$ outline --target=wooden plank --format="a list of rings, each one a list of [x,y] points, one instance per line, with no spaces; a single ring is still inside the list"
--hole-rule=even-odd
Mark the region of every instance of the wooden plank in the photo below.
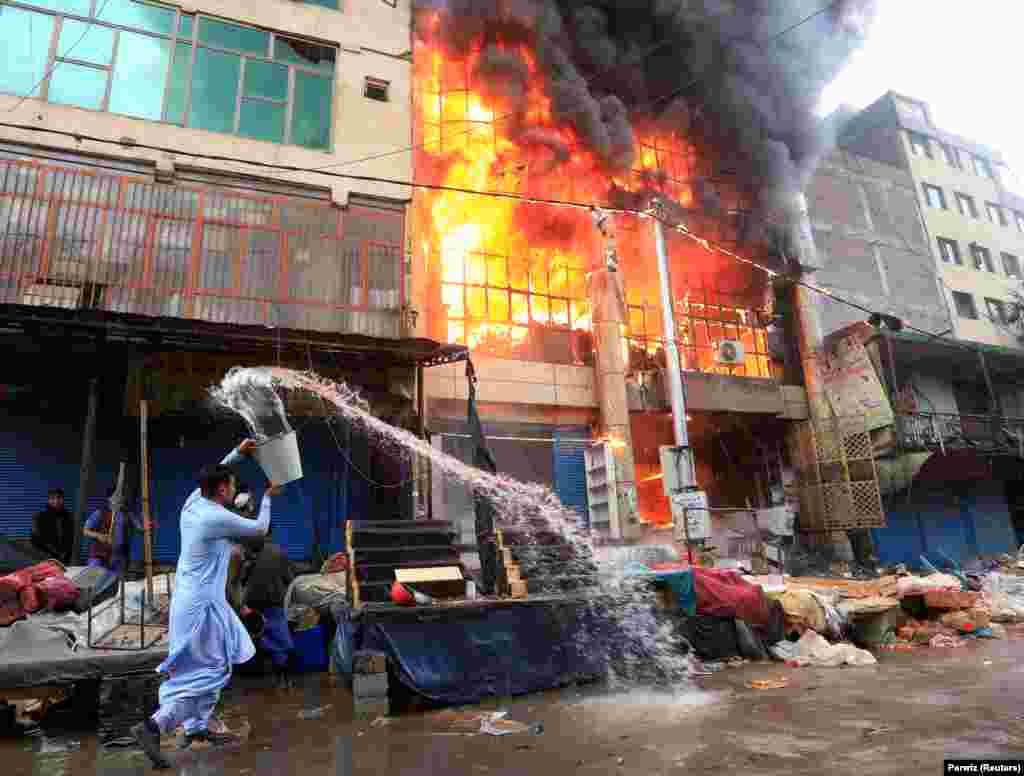
[[[141,455],[140,474],[143,508],[144,548],[145,576],[146,581],[147,599],[152,606],[154,600],[151,520],[149,482],[148,437],[148,401],[144,399],[140,401],[140,451]]]

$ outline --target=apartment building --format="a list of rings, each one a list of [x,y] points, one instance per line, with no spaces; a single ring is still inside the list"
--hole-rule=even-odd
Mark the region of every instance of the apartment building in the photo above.
[[[842,146],[911,171],[945,296],[952,314],[952,332],[958,339],[1009,347],[1021,347],[1020,309],[1024,247],[1024,200],[1007,188],[1008,168],[999,152],[936,126],[926,102],[890,92],[856,116],[843,131]]]
[[[888,525],[875,531],[877,549],[884,562],[918,564],[923,554],[934,562],[1009,551],[1024,539],[1024,486],[1019,465],[1024,453],[1024,395],[1018,379],[1024,364],[1015,312],[1024,248],[1024,223],[1018,198],[1006,189],[1007,168],[997,153],[934,126],[927,104],[890,92],[846,121],[839,135],[839,148],[823,161],[807,191],[815,237],[823,267],[815,274],[819,283],[862,309],[821,297],[819,304],[828,353],[839,363],[862,346],[878,379],[877,388],[860,394],[862,409],[873,417],[876,464]],[[841,368],[833,376],[840,382],[845,375]]]
[[[368,0],[140,2],[133,0],[5,0],[0,5],[0,378],[6,422],[0,436],[0,532],[23,536],[48,487],[62,486],[81,510],[99,502],[123,460],[136,472],[140,399],[148,399],[158,560],[177,557],[176,513],[198,465],[219,459],[245,429],[209,412],[206,390],[232,365],[275,364],[314,369],[361,386],[377,413],[414,427],[416,372],[432,345],[415,340],[405,230],[409,188],[383,181],[412,178],[411,145],[409,0]],[[340,440],[322,423],[308,423],[301,436],[306,478],[275,515],[281,541],[295,557],[307,556],[316,536],[324,551],[341,545],[341,521],[347,513],[408,511],[409,489],[376,491],[371,482],[390,481],[396,465],[350,435]],[[295,414],[323,413],[323,408],[296,406]],[[364,176],[358,181],[330,175],[340,171]]]

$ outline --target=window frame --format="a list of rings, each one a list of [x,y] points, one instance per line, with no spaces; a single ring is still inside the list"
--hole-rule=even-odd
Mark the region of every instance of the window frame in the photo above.
[[[963,170],[963,162],[958,148],[950,143],[940,142],[940,145],[943,151],[943,155],[947,165],[955,169]]]
[[[1001,259],[1004,273],[1008,277],[1022,279],[1020,258],[1015,254],[1003,251],[1001,254]],[[1011,272],[1007,264],[1007,259],[1011,260],[1014,267],[1013,271]]]
[[[991,257],[991,253],[988,248],[978,243],[971,243],[970,248],[975,270],[984,271],[995,274],[994,264]]]
[[[939,248],[940,257],[944,263],[951,264],[957,266],[963,266],[962,257],[959,248],[958,241],[949,238],[937,237],[937,241]],[[951,259],[947,257],[946,247],[951,249],[950,253]]]
[[[958,317],[968,320],[978,320],[979,318],[977,307],[972,294],[968,292],[958,291],[953,290],[951,293],[955,309]],[[965,315],[964,311],[963,302],[968,305],[970,314]]]
[[[976,154],[972,154],[972,168],[977,176],[995,180],[994,170],[989,160]]]
[[[912,154],[920,158],[927,158],[934,161],[934,154],[931,147],[931,138],[924,134],[913,130],[907,130],[908,138],[910,145]]]
[[[956,201],[958,210],[960,214],[966,217],[978,220],[980,216],[976,203],[973,196],[959,192],[954,192],[954,198]]]
[[[947,202],[942,188],[933,184],[927,183],[922,183],[926,204],[933,209],[937,209],[948,210]],[[930,195],[933,191],[937,194],[939,202],[938,206],[932,204]]]
[[[990,319],[995,323],[1005,325],[1008,317],[1006,307],[1007,302],[989,297],[985,297],[986,310]]]
[[[336,77],[339,46],[204,13],[186,13],[179,7],[148,0],[129,0],[139,4],[174,12],[171,33],[162,33],[96,18],[106,8],[104,0],[91,0],[89,16],[34,5],[32,0],[3,1],[13,8],[51,17],[54,21],[42,83],[29,96],[53,105],[62,104],[50,101],[51,79],[62,63],[72,64],[106,72],[104,95],[98,108],[87,107],[83,109],[189,129],[202,129],[190,125],[196,60],[199,48],[239,57],[239,70],[231,132],[204,130],[250,140],[290,146],[328,153],[332,151],[335,141],[334,121],[329,121],[326,147],[296,144],[293,140],[296,91],[296,73],[301,72],[328,80],[332,113],[337,101]],[[169,53],[164,67],[159,119],[113,112],[109,108],[123,32],[167,42]],[[287,68],[288,85],[285,100],[275,102],[285,106],[284,126],[281,140],[263,140],[239,133],[243,101],[276,101],[258,96],[248,97],[244,95],[246,63],[250,61],[266,62]],[[111,62],[107,65],[76,59],[72,50],[69,56],[58,56],[62,31],[67,20],[113,31],[114,38]],[[267,49],[261,54],[225,47],[217,44],[200,42],[200,26],[203,19],[267,34]],[[279,39],[300,41],[335,51],[335,63],[330,74],[318,67],[274,58]],[[172,87],[177,56],[181,45],[191,46],[183,97],[182,118],[180,122],[168,118],[174,91]],[[191,31],[182,35],[182,19],[191,19]]]
[[[989,221],[995,225],[1004,227],[1008,226],[1008,223],[1004,209],[1002,206],[992,202],[986,201],[985,204],[986,214]],[[992,218],[994,213],[999,217],[996,219]]]

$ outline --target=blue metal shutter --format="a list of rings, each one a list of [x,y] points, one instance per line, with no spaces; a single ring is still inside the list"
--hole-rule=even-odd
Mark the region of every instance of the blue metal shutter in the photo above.
[[[0,433],[0,533],[9,537],[26,538],[31,536],[33,515],[46,507],[47,492],[50,487],[62,487],[66,494],[66,505],[73,513],[78,481],[78,463],[76,459],[82,442],[73,431],[64,426],[50,426],[36,418],[21,418],[8,416]]]
[[[968,539],[961,504],[961,498],[948,491],[923,492],[919,507],[921,524],[925,539],[925,554],[931,563],[940,568],[944,567],[946,556],[959,562],[967,553]]]
[[[587,493],[584,452],[590,441],[588,436],[589,430],[585,427],[556,429],[553,448],[554,462],[554,487],[556,494],[564,505],[578,512],[582,517],[585,525],[589,526],[589,509]]]
[[[905,505],[902,501],[902,497],[897,497],[897,502],[886,506],[886,527],[871,529],[877,553],[881,563],[888,565],[906,564],[915,568],[920,565],[920,556],[924,551],[918,512],[915,504]]]
[[[964,500],[965,519],[972,524],[977,552],[982,555],[989,555],[1013,552],[1016,548],[1016,538],[1009,511],[1003,481],[988,481],[973,484],[969,493]]]

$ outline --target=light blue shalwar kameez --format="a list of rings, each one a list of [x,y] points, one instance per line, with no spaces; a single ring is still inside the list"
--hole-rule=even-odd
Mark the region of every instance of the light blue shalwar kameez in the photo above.
[[[156,670],[170,675],[159,689],[160,708],[152,717],[164,735],[183,723],[186,733],[205,731],[222,690],[230,680],[233,665],[247,662],[256,652],[244,625],[227,603],[225,590],[233,539],[262,536],[267,532],[270,516],[270,496],[264,496],[258,517],[254,520],[242,517],[207,499],[197,489],[190,494],[182,509],[180,523],[181,545],[170,612],[170,644],[168,657]],[[230,465],[242,459],[237,448],[221,462]]]

